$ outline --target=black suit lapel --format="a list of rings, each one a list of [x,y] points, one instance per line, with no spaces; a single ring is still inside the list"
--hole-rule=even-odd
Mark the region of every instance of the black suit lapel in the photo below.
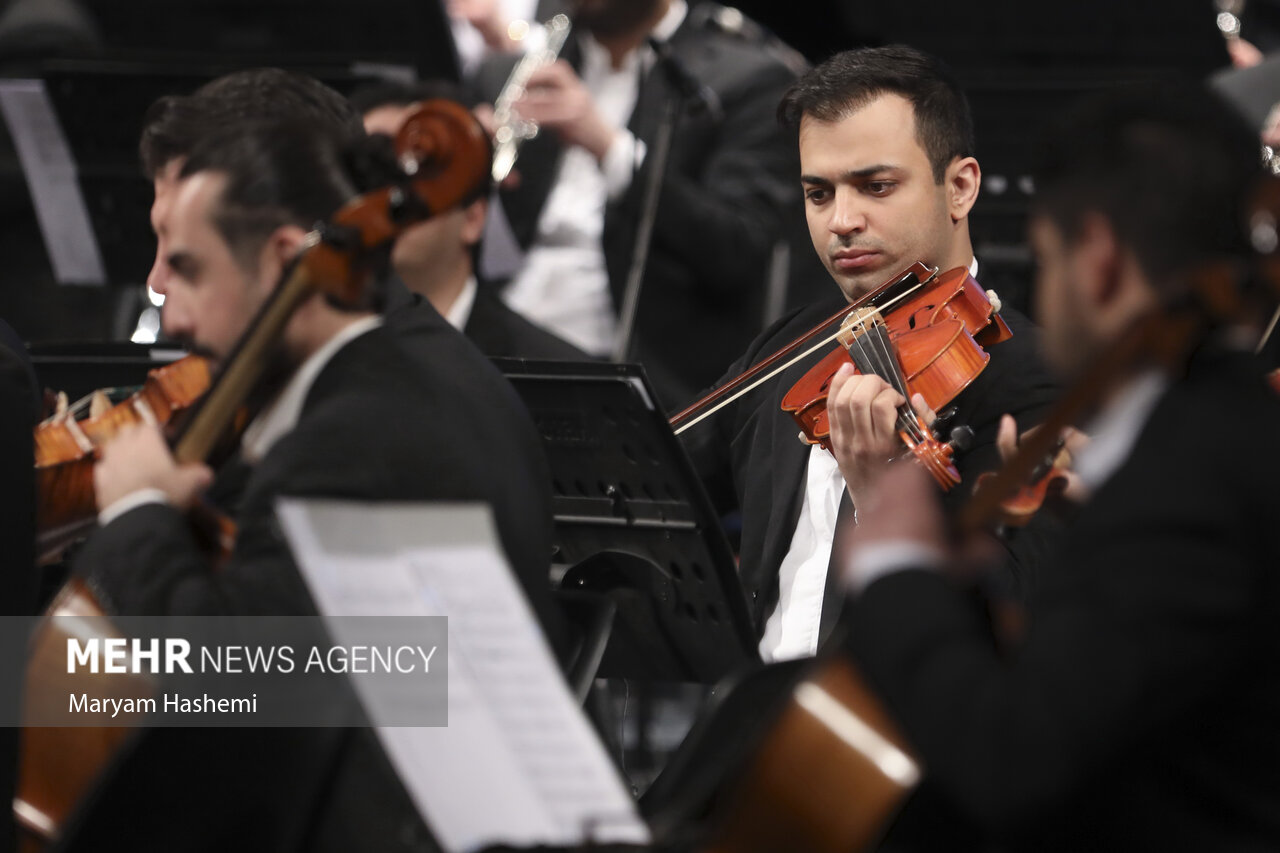
[[[676,96],[668,75],[654,59],[650,64],[641,81],[636,104],[627,127],[637,138],[650,143],[655,139],[665,104],[668,98]],[[698,26],[692,19],[695,12],[691,11],[669,40],[670,50],[677,55],[681,55],[689,41],[691,32]],[[687,103],[682,112],[688,113]],[[683,115],[681,121],[685,121],[688,115]]]
[[[773,490],[775,511],[771,513],[765,541],[762,565],[771,567],[770,576],[776,583],[776,568],[780,565],[790,546],[801,509],[811,446],[798,439],[799,428],[790,414],[781,410],[781,400],[794,382],[792,378],[781,383],[773,395],[772,430],[772,451],[771,482],[767,486]]]
[[[509,330],[505,328],[497,297],[489,293],[482,283],[478,287],[473,305],[464,330],[465,334],[481,351],[490,356],[510,354]]]

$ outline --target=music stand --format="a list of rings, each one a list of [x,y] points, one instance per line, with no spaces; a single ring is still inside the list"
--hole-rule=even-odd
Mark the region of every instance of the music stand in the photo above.
[[[564,570],[560,586],[608,595],[618,606],[617,620],[599,672],[600,677],[713,683],[743,665],[759,662],[755,634],[733,556],[709,500],[639,365],[586,362],[548,362],[494,359],[525,401],[544,440],[551,466],[555,523],[553,562]]]

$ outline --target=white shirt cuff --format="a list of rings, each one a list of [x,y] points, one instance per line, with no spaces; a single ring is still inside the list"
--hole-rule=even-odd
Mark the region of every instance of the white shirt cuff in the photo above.
[[[645,143],[637,138],[628,130],[624,128],[619,130],[600,165],[604,177],[609,201],[616,201],[629,187],[635,173],[643,163],[647,150]]]
[[[165,504],[169,503],[167,495],[163,490],[156,488],[143,488],[126,495],[112,503],[101,511],[98,516],[99,526],[105,526],[131,510],[144,505],[156,503]]]
[[[945,560],[945,555],[935,548],[916,541],[903,539],[882,542],[858,548],[853,555],[842,578],[848,594],[860,594],[873,582],[883,576],[904,570],[922,568],[934,570],[941,568]]]

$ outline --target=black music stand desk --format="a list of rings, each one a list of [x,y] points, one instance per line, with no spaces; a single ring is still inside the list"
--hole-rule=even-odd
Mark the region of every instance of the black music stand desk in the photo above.
[[[759,663],[755,633],[731,549],[719,525],[718,518],[678,439],[674,435],[640,365],[587,362],[546,362],[499,358],[495,361],[523,398],[546,444],[552,475],[555,524],[553,570],[562,588],[595,592],[613,598],[619,610],[598,676],[645,680],[714,683],[735,669]]]

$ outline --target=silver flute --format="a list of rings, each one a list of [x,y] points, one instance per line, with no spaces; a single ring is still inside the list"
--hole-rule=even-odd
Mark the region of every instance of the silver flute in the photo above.
[[[520,118],[514,109],[515,103],[524,96],[528,80],[538,70],[556,61],[570,33],[570,20],[565,14],[558,14],[544,25],[546,37],[544,47],[525,54],[514,68],[494,104],[494,119],[495,125],[492,176],[495,183],[500,183],[509,175],[517,158],[520,145],[525,141],[536,137],[539,129],[535,122]]]

